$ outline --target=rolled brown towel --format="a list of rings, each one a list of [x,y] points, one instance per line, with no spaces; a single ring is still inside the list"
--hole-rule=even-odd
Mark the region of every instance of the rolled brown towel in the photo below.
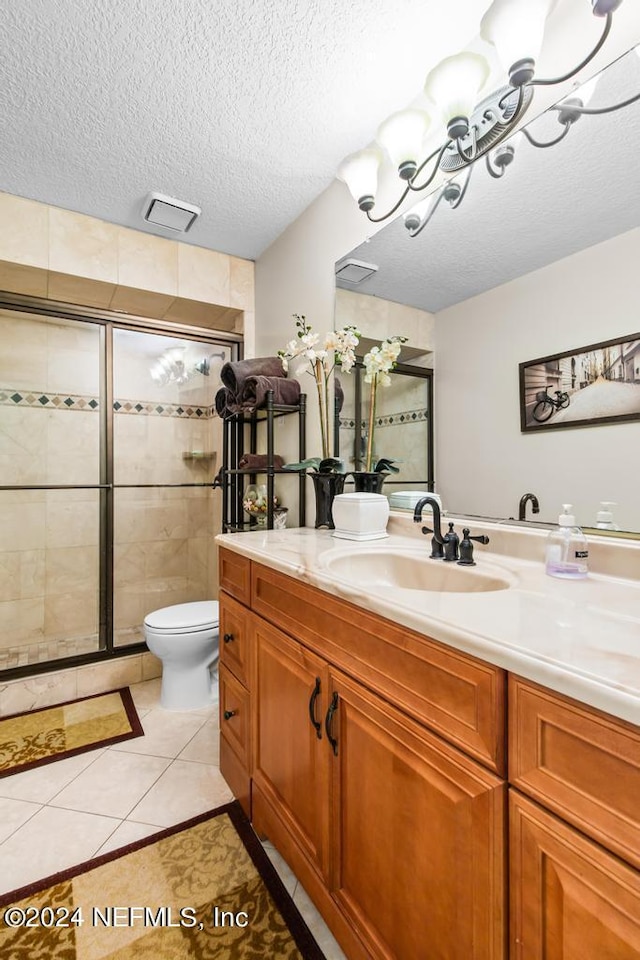
[[[268,469],[268,458],[266,454],[261,454],[245,453],[238,462],[239,469],[264,470]],[[276,469],[281,469],[284,465],[284,460],[280,455],[274,454],[273,459],[273,464]]]
[[[227,362],[221,367],[220,376],[223,384],[239,398],[244,384],[248,377],[261,376],[285,378],[286,374],[281,357],[274,356],[262,358],[253,358],[239,361]]]
[[[218,415],[222,418],[228,417],[233,414],[241,412],[241,408],[232,392],[223,386],[216,392],[215,399],[215,408]]]
[[[294,406],[299,404],[301,388],[298,380],[281,377],[249,376],[245,378],[243,389],[238,397],[238,401],[243,410],[249,412],[266,406],[267,392],[272,389],[274,403]]]

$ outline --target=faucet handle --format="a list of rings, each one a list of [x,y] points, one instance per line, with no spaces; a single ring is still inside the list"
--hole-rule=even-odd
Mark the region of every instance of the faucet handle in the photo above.
[[[431,544],[432,550],[430,556],[431,559],[442,559],[444,555],[443,546],[432,536]],[[423,535],[433,534],[434,530],[426,526],[422,526],[421,531]]]
[[[459,546],[459,556],[458,565],[476,565],[473,556],[473,545],[472,540],[485,545],[489,543],[489,537],[485,535],[474,536],[470,536],[470,528],[463,528],[463,538]]]

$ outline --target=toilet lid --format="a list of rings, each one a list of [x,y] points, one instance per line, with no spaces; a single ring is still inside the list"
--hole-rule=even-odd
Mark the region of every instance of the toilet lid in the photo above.
[[[145,625],[155,630],[161,630],[169,632],[176,632],[201,629],[211,626],[217,626],[219,621],[219,601],[199,601],[174,605],[157,610],[147,615],[144,621]]]

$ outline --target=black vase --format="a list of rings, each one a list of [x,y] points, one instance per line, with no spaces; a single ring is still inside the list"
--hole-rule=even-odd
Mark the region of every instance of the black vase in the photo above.
[[[313,480],[316,502],[316,513],[315,528],[325,527],[329,529],[335,529],[332,513],[332,506],[335,496],[343,492],[346,474],[313,472],[309,474]]]
[[[382,486],[386,477],[385,472],[352,471],[355,487],[355,492],[361,492],[381,494],[382,490]]]

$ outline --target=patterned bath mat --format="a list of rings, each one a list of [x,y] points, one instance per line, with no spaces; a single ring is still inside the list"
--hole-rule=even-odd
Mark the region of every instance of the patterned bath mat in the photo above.
[[[239,804],[234,802],[111,853],[0,898],[0,956],[18,960],[54,958],[68,960],[193,960],[325,960],[320,950],[262,848]]]
[[[98,747],[141,736],[144,732],[136,711],[128,687],[106,693],[100,694],[37,710],[0,718],[0,778]]]

